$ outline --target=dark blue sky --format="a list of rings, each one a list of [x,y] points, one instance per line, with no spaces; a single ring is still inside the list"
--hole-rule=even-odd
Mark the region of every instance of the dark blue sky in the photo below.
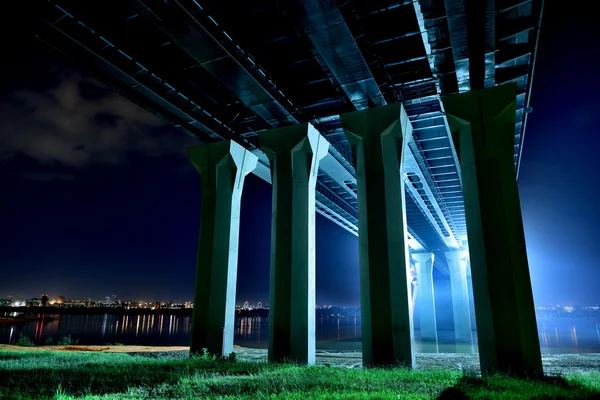
[[[100,298],[114,293],[124,298],[188,300],[192,299],[200,204],[199,176],[186,159],[186,147],[195,142],[98,84],[68,62],[29,43],[12,41],[3,46],[11,61],[0,66],[0,226],[0,295],[64,295],[70,298]],[[595,204],[598,196],[600,111],[598,70],[592,49],[598,33],[593,17],[557,9],[553,2],[547,2],[534,80],[532,106],[526,136],[520,179],[522,206],[535,299],[538,305],[599,303],[600,262],[596,252],[600,236],[600,212]],[[238,301],[268,301],[271,186],[253,175],[247,178],[242,204],[238,289]],[[358,239],[317,214],[317,303],[358,304]]]

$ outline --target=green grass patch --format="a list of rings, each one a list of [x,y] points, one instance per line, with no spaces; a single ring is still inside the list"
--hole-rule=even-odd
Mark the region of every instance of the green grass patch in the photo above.
[[[16,346],[27,347],[34,347],[35,345],[35,343],[28,337],[21,334],[20,334],[19,338],[15,340],[12,344]]]
[[[58,339],[56,342],[57,345],[63,345],[65,346],[76,345],[78,344],[78,340],[74,340],[71,336],[72,335],[68,335]]]
[[[323,366],[305,367],[289,364],[274,364],[225,360],[205,355],[189,358],[133,356],[127,354],[0,351],[0,399],[147,399],[151,398],[186,399],[299,399],[411,399],[460,398],[465,395],[475,399],[535,399],[558,398],[565,399],[600,398],[600,374],[569,375],[565,379],[525,380],[498,375],[483,379],[465,376],[460,371],[428,370],[412,371],[404,368],[350,369]]]

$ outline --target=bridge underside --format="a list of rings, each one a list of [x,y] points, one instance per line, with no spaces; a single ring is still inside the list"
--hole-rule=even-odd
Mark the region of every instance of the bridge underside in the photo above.
[[[207,145],[231,139],[256,158],[255,174],[274,183],[274,158],[260,138],[263,131],[307,124],[329,148],[306,179],[309,189],[314,182],[314,210],[357,236],[368,205],[361,211],[360,175],[356,143],[352,144],[340,115],[380,108],[390,104],[402,104],[399,122],[411,136],[402,136],[401,185],[390,204],[400,201],[406,222],[390,226],[387,235],[408,246],[405,261],[413,263],[408,254],[435,254],[437,272],[452,276],[451,253],[468,248],[467,229],[484,237],[495,215],[482,209],[480,217],[465,215],[468,192],[464,167],[464,125],[476,124],[460,105],[473,101],[461,96],[510,82],[512,115],[508,118],[510,126],[508,152],[503,153],[501,177],[509,176],[505,161],[509,153],[513,181],[518,170],[527,119],[543,0],[391,0],[337,2],[333,0],[249,1],[152,0],[102,1],[57,0],[40,2],[28,11],[33,35],[43,43],[68,56],[108,86]],[[498,311],[494,294],[483,289],[490,276],[473,274],[475,302],[492,314],[507,316]],[[401,344],[409,339],[392,337],[388,349],[371,348],[374,357],[387,351],[410,364],[410,346]],[[386,335],[389,327],[406,324],[406,315],[390,309],[388,326],[384,322],[373,335]],[[392,258],[377,263],[392,279],[398,260]],[[492,275],[496,264],[479,255],[477,267]],[[491,320],[482,317],[482,330],[494,338],[504,333],[490,330]],[[528,308],[528,299],[514,296],[512,306],[520,310]],[[471,135],[487,133],[487,128],[473,125]],[[367,262],[361,262],[361,268],[381,277]],[[495,338],[485,354],[498,354]],[[490,356],[489,365],[504,366],[503,361]],[[498,179],[487,166],[474,168]],[[526,258],[517,263],[521,271],[527,271]],[[519,311],[519,320],[528,321],[527,311]],[[515,293],[524,288],[505,282]],[[482,107],[484,95],[470,107]],[[293,326],[282,320],[283,331]],[[388,298],[394,305],[405,300]],[[468,227],[479,219],[479,228]],[[310,268],[310,255],[306,265],[296,268]],[[479,147],[472,144],[477,159]],[[523,366],[528,372],[538,367]]]
[[[525,129],[542,1],[501,0],[478,2],[459,0],[381,1],[260,1],[238,2],[180,0],[168,2],[160,0],[98,1],[63,0],[44,2],[28,10],[36,38],[75,60],[99,79],[143,107],[160,116],[205,144],[231,138],[259,156],[257,175],[269,180],[268,161],[262,152],[257,132],[310,121],[331,145],[318,173],[315,210],[357,236],[356,174],[349,145],[343,133],[338,114],[401,101],[414,127],[414,139],[407,157],[406,194],[409,242],[412,251],[442,252],[463,246],[467,240],[459,164],[440,97],[509,82],[517,83],[517,100],[513,155],[517,172]],[[448,271],[440,262],[440,271]]]

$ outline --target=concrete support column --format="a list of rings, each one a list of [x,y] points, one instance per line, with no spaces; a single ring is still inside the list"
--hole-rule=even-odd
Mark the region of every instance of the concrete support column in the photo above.
[[[408,249],[406,241],[407,234],[406,229],[404,174],[402,168],[408,141],[412,141],[412,126],[404,109],[400,103],[350,113],[339,116],[353,154],[357,178],[359,233],[359,251],[363,362],[364,366],[379,365],[391,365],[399,362],[414,369],[415,361],[411,307]]]
[[[315,307],[315,188],[320,161],[327,153],[329,144],[312,125],[305,123],[271,130],[259,133],[259,138],[263,148],[270,161],[273,193],[270,284],[269,336],[268,359],[272,361],[294,360],[301,363],[315,364]]]
[[[471,324],[469,299],[467,281],[467,256],[466,252],[456,251],[445,252],[447,264],[449,270],[450,276],[451,293],[455,335],[457,352],[462,352],[473,353],[473,342]]]
[[[439,352],[438,343],[435,304],[434,287],[432,273],[433,273],[434,257],[434,253],[419,253],[411,255],[414,260],[417,274],[417,287],[416,308],[419,313],[420,328],[422,348],[422,352],[431,352],[435,353]]]
[[[200,174],[202,199],[194,305],[192,324],[191,353],[201,352],[204,347],[212,354],[227,355],[233,351],[239,231],[241,195],[245,176],[256,167],[257,157],[235,142],[223,141],[189,148],[190,160]]]
[[[468,260],[467,265],[467,286],[469,298],[470,315],[471,321],[471,330],[474,341],[476,341],[476,319],[474,306],[473,291],[472,284],[471,267],[470,260]],[[473,330],[475,332],[473,335]]]
[[[481,368],[484,375],[496,371],[529,376],[543,374],[533,300],[514,162],[514,144],[516,101],[516,84],[508,84],[482,90],[446,97],[443,102],[454,142],[460,161],[464,196],[479,349]]]

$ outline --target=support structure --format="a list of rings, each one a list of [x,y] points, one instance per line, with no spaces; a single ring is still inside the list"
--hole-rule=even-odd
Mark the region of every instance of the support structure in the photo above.
[[[447,265],[449,270],[450,278],[452,304],[456,346],[456,352],[473,353],[473,341],[471,325],[469,296],[468,292],[467,275],[467,256],[466,252],[460,251],[451,251],[445,253]]]
[[[305,123],[259,133],[259,139],[265,153],[270,161],[273,195],[271,251],[269,338],[268,357],[269,361],[282,361],[288,359],[307,364],[315,364],[315,301],[315,189],[319,166],[319,162],[328,152],[329,144],[312,125]]]
[[[402,104],[392,104],[386,106],[349,113],[340,116],[342,125],[352,151],[356,170],[358,203],[360,284],[363,365],[368,366],[401,363],[414,369],[415,361],[411,308],[408,249],[406,241],[407,233],[406,228],[404,176],[402,169],[408,142],[412,140],[412,126]]]
[[[421,336],[422,352],[431,352],[436,353],[439,351],[438,344],[434,291],[433,276],[433,267],[435,258],[433,253],[416,253],[411,256],[415,261],[417,280],[416,308],[419,312],[420,332]]]
[[[509,84],[452,96],[442,99],[460,162],[464,196],[479,349],[482,374],[487,374],[497,371],[524,376],[542,375],[543,371],[528,264],[514,163],[514,141],[516,106],[516,84]]]
[[[202,196],[200,230],[198,252],[190,353],[199,353],[205,348],[212,354],[225,356],[233,351],[239,232],[241,195],[245,176],[254,169],[257,163],[257,157],[235,142],[229,140],[190,148],[189,153],[190,160],[200,174]]]

